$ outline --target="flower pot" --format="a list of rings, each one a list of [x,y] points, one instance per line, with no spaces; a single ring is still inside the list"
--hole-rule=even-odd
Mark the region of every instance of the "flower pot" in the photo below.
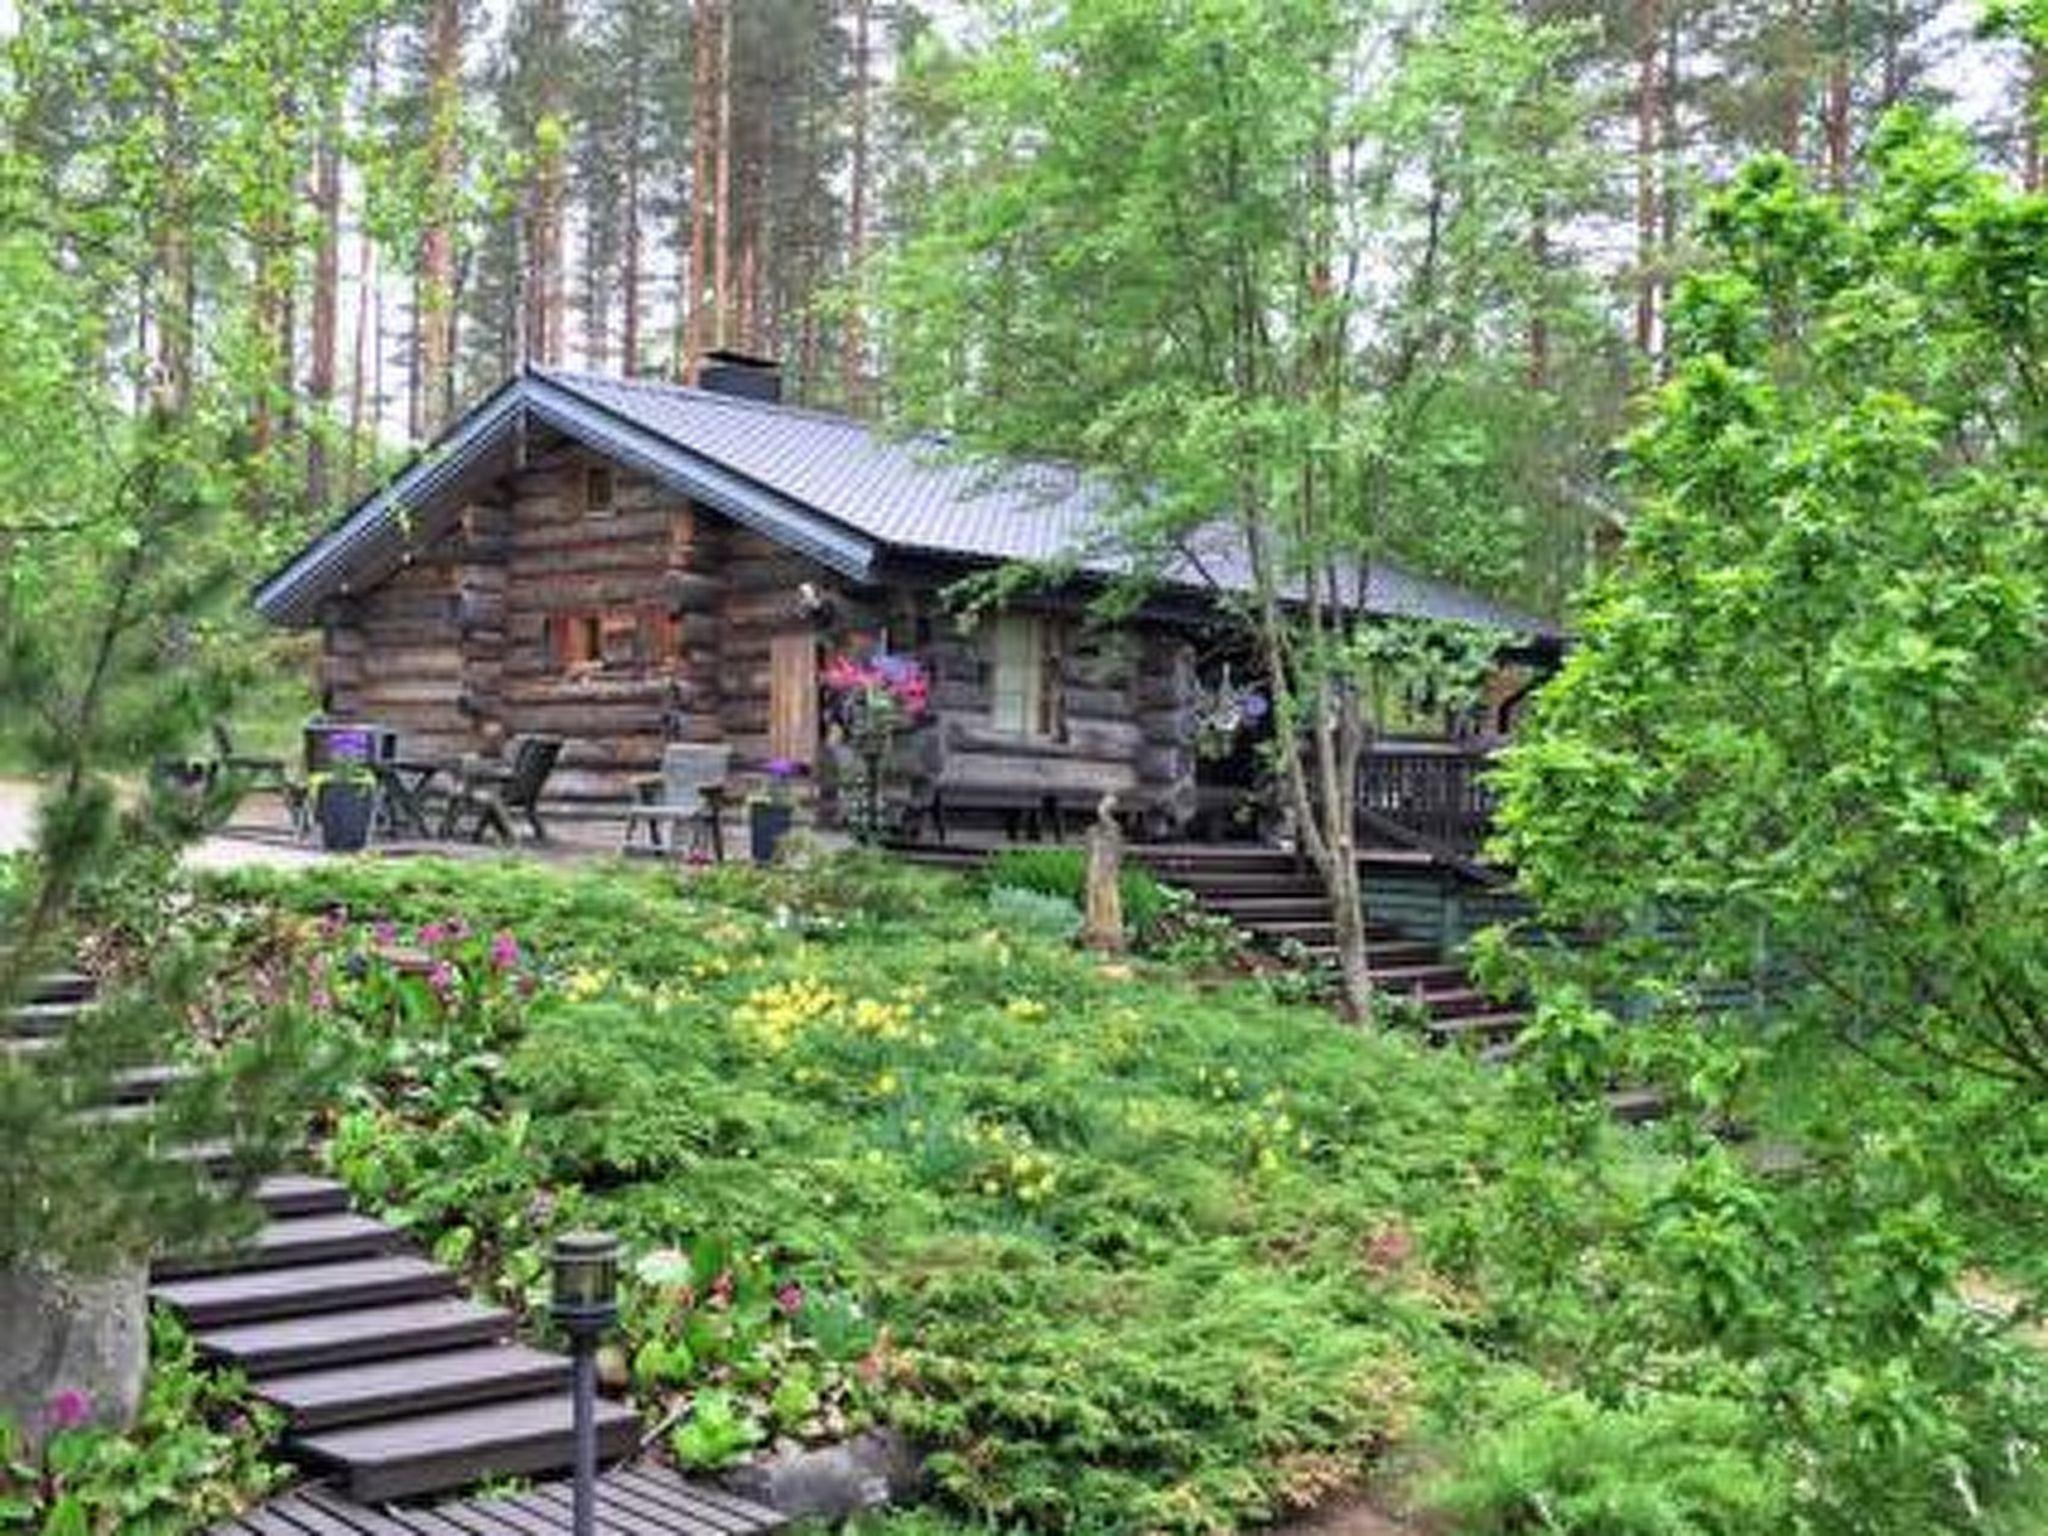
[[[773,861],[778,847],[794,822],[794,807],[788,804],[767,803],[749,806],[749,826],[752,859],[759,864],[767,864]]]
[[[362,850],[368,844],[376,801],[374,783],[348,780],[333,780],[319,786],[315,803],[315,815],[324,849],[334,852],[354,852]]]

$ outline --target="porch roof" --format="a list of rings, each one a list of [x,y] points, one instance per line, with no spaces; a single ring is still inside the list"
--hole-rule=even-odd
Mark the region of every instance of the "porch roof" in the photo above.
[[[446,530],[466,490],[514,467],[523,433],[533,423],[552,428],[860,581],[871,581],[883,556],[898,554],[972,563],[1065,561],[1099,579],[1121,574],[1128,565],[1103,541],[1110,488],[1069,464],[1018,460],[993,469],[949,455],[938,438],[897,438],[852,418],[666,383],[529,368],[452,425],[433,446],[265,581],[255,594],[259,611],[279,624],[310,624],[325,597],[373,586]],[[1458,620],[1544,639],[1559,633],[1550,622],[1384,560],[1371,565],[1362,606],[1373,613]],[[1183,589],[1247,590],[1251,581],[1241,542],[1220,530],[1165,571],[1163,580]]]

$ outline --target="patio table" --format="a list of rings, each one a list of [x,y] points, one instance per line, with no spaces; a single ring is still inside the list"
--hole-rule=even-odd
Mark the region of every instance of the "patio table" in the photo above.
[[[436,760],[393,758],[372,765],[380,786],[388,831],[401,835],[409,829],[422,839],[431,838],[436,834],[428,819],[425,802],[434,780],[447,765]]]

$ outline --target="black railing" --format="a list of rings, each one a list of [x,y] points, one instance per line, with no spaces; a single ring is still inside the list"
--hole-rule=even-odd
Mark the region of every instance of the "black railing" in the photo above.
[[[1419,838],[1468,859],[1477,858],[1491,832],[1496,798],[1482,777],[1494,760],[1491,743],[1413,740],[1378,742],[1368,749],[1360,770],[1360,804],[1368,820],[1407,830]]]

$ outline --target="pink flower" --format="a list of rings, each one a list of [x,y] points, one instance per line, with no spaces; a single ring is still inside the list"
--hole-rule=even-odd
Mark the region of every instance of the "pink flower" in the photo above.
[[[321,1012],[331,1011],[333,1004],[332,995],[324,985],[315,984],[308,993],[308,1003],[315,1010]]]
[[[499,930],[492,938],[489,949],[489,963],[497,970],[511,970],[520,963],[521,951],[517,939],[509,930]]]
[[[430,948],[440,945],[450,937],[449,932],[440,922],[429,922],[421,927],[418,934],[418,942],[423,946]]]
[[[373,925],[372,934],[374,942],[379,949],[386,949],[395,944],[397,936],[396,926],[390,920],[380,920]]]
[[[62,1430],[75,1428],[85,1423],[91,1416],[92,1407],[90,1397],[80,1389],[66,1388],[52,1396],[45,1408],[46,1419],[53,1429]]]
[[[806,1294],[800,1282],[792,1280],[783,1283],[776,1288],[775,1301],[778,1308],[787,1317],[794,1317],[802,1308]]]
[[[457,980],[456,971],[445,961],[436,961],[427,976],[427,983],[444,1002],[456,989]]]
[[[459,915],[449,917],[443,926],[449,938],[455,940],[466,938],[471,932],[470,926],[464,918]]]

